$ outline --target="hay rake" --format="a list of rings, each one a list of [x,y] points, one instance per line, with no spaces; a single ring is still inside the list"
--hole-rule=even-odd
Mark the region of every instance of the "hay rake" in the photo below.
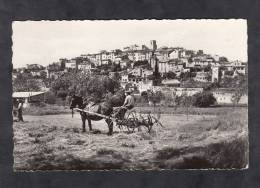
[[[79,111],[95,115],[102,117],[105,119],[109,119],[113,121],[120,130],[121,128],[121,130],[125,128],[130,132],[134,132],[137,128],[139,130],[142,128],[140,127],[145,127],[148,131],[149,132],[151,131],[153,126],[155,125],[163,127],[163,126],[159,120],[159,118],[155,118],[151,113],[146,114],[136,113],[136,111],[132,110],[125,116],[121,118],[117,118],[112,116],[107,116],[97,113],[89,111],[82,109],[76,108],[77,111]]]

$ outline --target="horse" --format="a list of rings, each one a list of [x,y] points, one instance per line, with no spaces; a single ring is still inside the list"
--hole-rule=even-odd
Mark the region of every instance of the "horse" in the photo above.
[[[106,100],[106,101],[95,104],[92,106],[95,110],[93,112],[107,116],[110,116],[113,112],[113,107],[117,107],[122,105],[124,100],[125,99],[121,97],[121,99],[120,99],[115,102],[116,101],[112,99],[116,95],[113,95],[110,100]],[[87,119],[88,121],[89,131],[92,131],[92,127],[91,120],[96,121],[98,121],[104,119],[104,117],[103,117],[89,113],[87,113],[82,111],[80,112],[82,123],[82,132],[86,132],[86,127],[85,123]],[[70,107],[73,113],[73,109],[77,107],[80,109],[84,109],[88,104],[86,101],[85,103],[83,97],[73,95],[71,100]],[[110,119],[105,119],[106,122],[108,126],[108,135],[112,135],[113,133],[113,121]]]

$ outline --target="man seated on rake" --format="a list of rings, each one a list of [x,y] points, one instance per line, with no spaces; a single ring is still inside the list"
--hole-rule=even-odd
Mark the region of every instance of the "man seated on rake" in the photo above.
[[[114,117],[118,118],[119,119],[123,119],[125,114],[127,110],[130,110],[134,108],[134,102],[135,102],[134,98],[131,94],[131,91],[130,90],[126,90],[125,93],[126,97],[124,102],[122,106],[118,108],[115,114],[114,113]]]

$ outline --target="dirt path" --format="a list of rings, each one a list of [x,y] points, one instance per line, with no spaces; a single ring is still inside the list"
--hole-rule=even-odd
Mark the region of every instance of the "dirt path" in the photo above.
[[[166,148],[166,155],[170,154],[167,148],[173,148],[173,152],[179,148],[184,148],[195,144],[199,145],[212,137],[215,133],[211,123],[215,116],[190,115],[188,121],[186,115],[162,115],[160,120],[164,126],[163,128],[159,127],[154,127],[153,131],[149,134],[144,130],[130,134],[115,127],[115,133],[111,136],[105,135],[108,130],[105,120],[93,122],[93,128],[101,131],[100,135],[88,132],[88,127],[86,133],[81,133],[81,120],[79,114],[74,114],[73,119],[69,113],[60,115],[30,116],[24,116],[25,123],[14,122],[14,168],[18,170],[24,170],[39,169],[43,170],[50,169],[146,169],[154,169],[161,168],[154,159],[160,159],[161,155],[160,151]]]

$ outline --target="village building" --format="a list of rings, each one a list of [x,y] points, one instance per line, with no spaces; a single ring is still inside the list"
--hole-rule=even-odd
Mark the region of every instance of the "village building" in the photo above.
[[[182,49],[180,49],[176,48],[178,49],[173,49],[173,50],[169,52],[169,59],[177,59],[181,57],[181,53]]]
[[[174,95],[179,96],[185,95],[190,96],[192,96],[198,93],[203,92],[203,88],[190,88],[176,87],[178,88],[173,88]]]
[[[163,93],[166,92],[164,93],[169,93],[170,90],[171,95],[174,96],[181,96],[185,95],[188,96],[192,96],[198,93],[203,92],[203,88],[191,88],[175,87],[159,86],[153,86],[153,91],[162,91]]]
[[[202,82],[209,82],[211,77],[210,78],[210,74],[207,72],[197,72],[195,77],[194,78],[195,81]]]
[[[211,81],[212,83],[217,82],[219,82],[220,78],[220,73],[219,66],[212,66],[211,69],[212,70]]]
[[[202,56],[197,56],[193,58],[192,57],[192,62],[196,68],[196,66],[199,67],[203,67],[210,66],[214,61],[214,59],[210,57],[204,55]]]
[[[148,79],[146,79],[142,80],[142,81],[138,83],[138,89],[140,93],[145,92],[149,91],[147,90],[152,90],[153,86],[153,81]]]
[[[151,40],[150,43],[150,48],[153,52],[154,51],[157,49],[157,45],[156,40]]]
[[[235,91],[234,89],[224,88],[220,88],[218,89],[217,89],[213,91],[212,92],[214,97],[216,98],[217,104],[226,105],[224,104],[230,105],[235,103],[234,99]],[[243,94],[238,102],[238,104],[243,105],[247,105],[248,103],[248,96],[249,95],[245,94],[244,95]]]
[[[81,72],[86,72],[91,73],[95,68],[94,62],[93,64],[90,60],[84,60],[78,64],[78,70],[83,71]]]
[[[167,79],[162,81],[162,85],[168,87],[180,87],[180,81],[176,79]]]
[[[135,68],[129,71],[129,73],[135,76],[145,78],[152,75],[154,73],[152,72],[154,71],[150,70],[140,67],[136,67],[138,68]]]
[[[74,58],[72,59],[67,62],[66,61],[65,68],[68,69],[77,69],[77,62],[76,58]]]

